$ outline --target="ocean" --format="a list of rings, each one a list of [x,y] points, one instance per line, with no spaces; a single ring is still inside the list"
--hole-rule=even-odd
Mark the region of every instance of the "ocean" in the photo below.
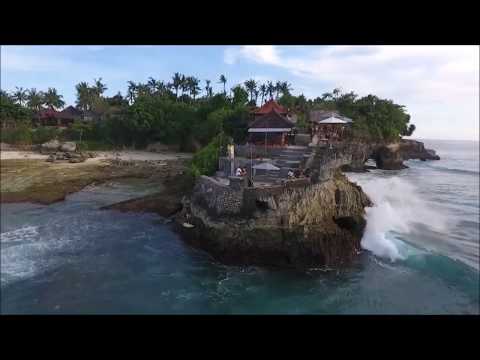
[[[101,206],[144,194],[150,191],[134,181],[122,181],[89,188],[67,197],[65,201],[47,206],[30,204],[1,204],[1,312],[5,314],[479,314],[479,142],[423,140],[427,148],[435,149],[442,160],[424,162],[416,160],[405,162],[410,168],[397,171],[373,170],[367,173],[349,173],[348,177],[362,186],[376,205],[367,209],[367,226],[362,242],[363,251],[352,265],[340,270],[318,268],[302,271],[226,266],[214,261],[207,253],[186,246],[165,221],[154,214],[123,213],[99,210]]]

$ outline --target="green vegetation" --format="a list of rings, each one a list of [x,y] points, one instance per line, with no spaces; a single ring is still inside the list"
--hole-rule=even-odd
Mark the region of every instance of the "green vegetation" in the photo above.
[[[370,95],[360,98],[354,92],[342,93],[340,89],[334,89],[332,93],[324,93],[322,97],[318,97],[311,102],[309,100],[309,106],[313,109],[334,110],[354,120],[350,136],[357,139],[395,141],[401,136],[411,136],[416,126],[412,124],[409,125],[410,115],[406,113],[404,106],[396,104],[391,100],[381,99],[374,95]]]
[[[273,98],[296,114],[298,127],[309,129],[309,111],[319,109],[336,111],[355,120],[349,136],[364,140],[395,140],[403,135],[410,136],[415,129],[415,125],[409,123],[410,117],[402,105],[371,95],[359,98],[354,92],[342,93],[338,88],[312,100],[301,94],[297,96],[291,94],[292,88],[288,82],[267,82],[261,85],[252,79],[233,86],[227,94],[227,78],[222,74],[216,81],[224,90],[215,94],[211,85],[216,82],[206,79],[203,87],[196,77],[175,73],[168,83],[150,77],[145,84],[129,81],[125,97],[119,92],[113,97],[104,96],[108,86],[99,79],[95,79],[92,85],[86,82],[81,82],[75,86],[77,98],[76,107],[86,116],[95,115],[95,121],[78,121],[65,130],[32,128],[31,120],[36,111],[47,108],[59,109],[66,105],[55,88],[49,88],[46,92],[18,88],[10,94],[1,91],[0,119],[2,126],[2,141],[15,144],[38,144],[54,138],[78,141],[84,149],[143,148],[151,143],[158,142],[168,145],[173,145],[181,151],[198,151],[203,148],[193,162],[193,171],[198,174],[210,172],[213,155],[220,145],[220,138],[232,138],[236,144],[246,141],[250,109]]]
[[[232,139],[227,136],[222,132],[216,136],[210,143],[195,154],[191,162],[190,167],[191,174],[195,177],[202,175],[211,175],[216,171],[220,155],[226,153],[226,146],[230,143],[232,143]]]

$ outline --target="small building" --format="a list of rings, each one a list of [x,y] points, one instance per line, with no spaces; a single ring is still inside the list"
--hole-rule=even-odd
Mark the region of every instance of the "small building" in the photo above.
[[[268,113],[257,116],[255,120],[250,125],[248,130],[249,136],[249,142],[256,145],[273,146],[283,146],[288,145],[290,136],[294,128],[294,124],[283,115],[277,111],[273,106]]]
[[[330,141],[332,140],[337,141],[342,140],[346,129],[351,126],[353,120],[338,113],[334,111],[315,110],[310,112],[310,121],[312,136],[316,136],[321,141]]]
[[[65,126],[67,126],[73,123],[74,121],[79,120],[82,118],[82,112],[76,108],[72,106],[69,106],[57,114],[60,119],[61,119],[61,123]]]
[[[54,108],[42,109],[35,114],[33,120],[34,125],[39,126],[45,126],[68,127],[76,121],[82,121],[86,122],[97,121],[100,119],[100,114],[92,111],[86,111],[84,112],[72,106],[68,106],[68,107],[61,111],[56,111]]]

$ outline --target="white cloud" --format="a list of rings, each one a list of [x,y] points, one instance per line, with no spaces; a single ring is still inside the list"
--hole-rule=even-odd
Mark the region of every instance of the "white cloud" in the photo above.
[[[337,86],[347,91],[353,90],[360,95],[375,94],[382,97],[390,98],[399,103],[406,105],[421,135],[428,136],[429,132],[445,137],[455,136],[460,137],[478,138],[479,47],[475,46],[345,46],[305,47],[300,56],[291,50],[289,46],[244,46],[239,48],[229,48],[225,53],[225,62],[232,64],[243,60],[282,69],[299,78],[307,87],[311,88],[318,83],[318,91],[310,96],[320,94]],[[428,125],[434,117],[445,121],[434,123],[440,128],[432,129],[418,125]],[[301,84],[294,87],[301,91]]]

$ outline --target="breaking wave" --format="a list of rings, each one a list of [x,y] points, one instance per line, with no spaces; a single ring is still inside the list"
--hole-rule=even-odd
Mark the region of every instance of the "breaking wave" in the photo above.
[[[388,258],[392,261],[404,259],[415,250],[404,242],[401,235],[413,233],[418,228],[426,228],[434,232],[445,232],[448,226],[448,218],[422,198],[414,186],[407,181],[397,177],[390,178],[379,178],[358,182],[374,203],[373,207],[366,208],[367,225],[361,244],[363,248],[372,252],[379,257]]]

